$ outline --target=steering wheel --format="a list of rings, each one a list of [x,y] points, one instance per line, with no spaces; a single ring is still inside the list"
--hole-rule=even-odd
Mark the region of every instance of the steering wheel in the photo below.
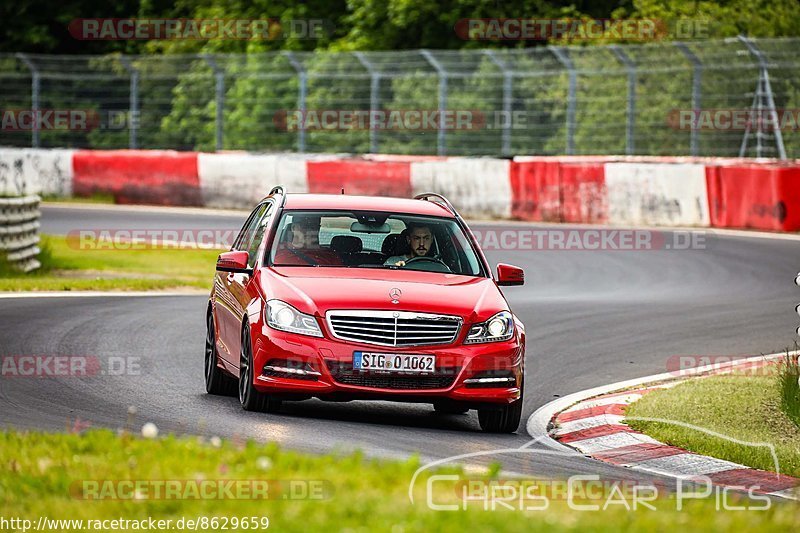
[[[450,268],[446,263],[439,259],[435,257],[423,256],[417,256],[412,258],[405,261],[405,267],[414,262],[423,261],[439,264],[445,268],[447,272],[453,272]]]

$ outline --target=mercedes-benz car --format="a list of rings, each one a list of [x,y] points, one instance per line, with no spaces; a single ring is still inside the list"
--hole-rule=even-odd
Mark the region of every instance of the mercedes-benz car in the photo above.
[[[277,412],[283,402],[317,398],[330,401],[385,400],[431,404],[437,412],[453,416],[476,408],[481,429],[490,432],[513,432],[518,428],[523,404],[525,328],[512,311],[500,287],[524,284],[524,273],[520,268],[500,263],[494,275],[468,226],[445,197],[430,192],[411,199],[317,194],[288,194],[278,186],[254,208],[229,251],[220,255],[208,304],[205,358],[205,386],[208,393],[236,395],[245,411]]]

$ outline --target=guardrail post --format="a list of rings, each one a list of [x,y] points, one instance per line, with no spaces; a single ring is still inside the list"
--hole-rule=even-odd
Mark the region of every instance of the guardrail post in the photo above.
[[[31,134],[31,146],[37,148],[41,146],[39,127],[40,95],[41,83],[40,72],[34,62],[29,58],[27,54],[17,52],[16,57],[26,65],[31,72],[31,109],[35,117],[32,125]]]
[[[370,74],[370,128],[369,132],[370,148],[370,153],[378,153],[378,141],[377,118],[376,113],[380,105],[379,100],[380,96],[379,93],[381,74],[374,67],[363,52],[354,52],[354,55]]]
[[[433,56],[429,50],[423,49],[419,52],[437,72],[439,79],[438,104],[439,120],[437,139],[437,155],[446,155],[446,131],[444,127],[445,122],[443,118],[447,109],[448,83],[448,75],[446,70],[440,62]]]
[[[511,117],[513,93],[513,70],[509,69],[507,63],[503,60],[497,57],[493,50],[486,49],[483,52],[501,71],[503,75],[503,97],[502,102],[503,112],[505,120],[502,132],[502,137],[501,150],[503,155],[507,156],[512,155],[511,151],[512,117]]]
[[[298,110],[301,116],[301,125],[298,131],[298,152],[302,153],[306,151],[306,134],[305,121],[306,109],[307,87],[307,71],[303,66],[296,58],[292,52],[286,51],[284,54],[298,74],[299,81],[298,100]]]
[[[701,107],[701,86],[703,71],[703,64],[696,54],[690,50],[686,44],[682,42],[675,42],[674,44],[693,65],[692,88],[691,104],[692,108],[693,118],[696,119]],[[698,128],[693,125],[690,131],[690,155],[695,156],[699,155]]]
[[[120,60],[125,69],[130,75],[129,104],[129,149],[136,149],[138,146],[139,106],[139,73],[127,57],[121,56]]]
[[[616,57],[625,67],[628,73],[627,113],[626,136],[626,155],[632,155],[635,151],[635,131],[636,75],[636,65],[622,49],[617,45],[610,45],[609,48]]]
[[[568,72],[568,91],[567,102],[566,125],[566,155],[573,155],[575,152],[574,140],[576,124],[577,84],[577,72],[573,62],[562,47],[548,46],[548,48],[556,57]]]
[[[213,71],[215,79],[215,101],[216,105],[215,124],[215,151],[221,151],[224,146],[224,117],[225,91],[224,70],[220,68],[217,62],[211,55],[203,54],[202,57]]]

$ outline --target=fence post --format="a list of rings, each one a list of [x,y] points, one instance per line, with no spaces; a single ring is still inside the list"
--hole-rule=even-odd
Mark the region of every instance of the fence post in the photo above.
[[[378,140],[377,119],[376,114],[380,104],[379,99],[379,92],[381,75],[379,71],[375,69],[363,52],[356,52],[353,53],[370,75],[370,128],[369,132],[370,150],[371,153],[378,153]]]
[[[130,75],[129,104],[129,149],[136,149],[138,146],[139,107],[139,71],[131,64],[130,59],[125,56],[121,56],[120,60],[125,69]]]
[[[692,108],[693,122],[697,119],[699,111],[701,107],[701,84],[703,72],[703,62],[688,47],[684,42],[675,42],[674,44],[693,65],[692,89],[691,104]],[[690,154],[696,157],[699,153],[698,129],[693,123],[690,132]]]
[[[224,117],[225,91],[224,70],[220,68],[214,57],[203,53],[202,57],[213,71],[215,79],[215,101],[216,105],[215,124],[215,151],[221,151],[224,146]]]
[[[562,47],[548,46],[548,49],[555,55],[558,60],[568,71],[568,91],[567,102],[566,125],[566,155],[573,155],[575,151],[574,139],[576,126],[577,82],[577,72],[571,59]]]
[[[609,48],[616,57],[625,67],[628,73],[627,115],[626,136],[626,155],[632,155],[635,150],[635,114],[636,92],[636,65],[622,49],[617,45],[610,45]]]
[[[502,132],[502,140],[501,151],[504,156],[511,156],[511,129],[512,125],[511,112],[513,93],[513,72],[505,61],[497,57],[493,50],[487,49],[482,52],[501,70],[503,77],[503,97],[502,102],[503,112],[505,120]]]
[[[437,72],[439,79],[438,108],[439,116],[439,123],[437,139],[437,155],[446,155],[446,131],[444,127],[445,122],[443,118],[447,108],[448,82],[447,72],[440,62],[433,56],[429,50],[423,49],[419,52]]]
[[[298,102],[298,108],[301,118],[301,125],[298,131],[298,152],[303,153],[306,151],[306,134],[305,121],[306,109],[307,87],[307,73],[304,67],[296,58],[293,53],[289,51],[282,52],[298,74],[299,83]]]
[[[778,116],[769,79],[768,65],[765,57],[752,40],[740,34],[738,38],[747,48],[750,53],[755,56],[759,64],[760,72],[759,78],[754,96],[753,107],[755,109],[761,110],[761,105],[760,96],[766,96],[767,100],[767,107],[773,127],[779,156],[781,160],[787,159]],[[761,122],[760,111],[757,117],[759,131],[758,129],[755,134],[757,141],[757,157],[762,157],[762,143]],[[748,121],[747,128],[740,149],[739,157],[744,157],[746,150],[749,133],[752,121]]]
[[[40,147],[40,134],[38,124],[38,119],[40,108],[40,87],[41,89],[40,73],[34,62],[25,53],[17,53],[16,57],[26,65],[31,72],[31,109],[35,117],[31,131],[31,146],[35,148]]]

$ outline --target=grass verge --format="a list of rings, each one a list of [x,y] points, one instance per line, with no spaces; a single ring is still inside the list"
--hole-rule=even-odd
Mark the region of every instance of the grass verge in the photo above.
[[[113,249],[82,250],[70,244],[65,236],[42,235],[39,259],[43,266],[38,270],[26,275],[14,270],[7,264],[0,264],[0,291],[58,291],[105,290],[136,291],[184,288],[196,288],[209,289],[214,272],[215,261],[221,250],[165,249],[151,249],[135,250]]]
[[[782,407],[787,416],[800,428],[800,356],[792,356],[787,354],[785,364],[781,366],[780,381]]]
[[[736,512],[715,510],[714,498],[689,501],[680,513],[673,502],[663,502],[654,510],[641,508],[633,512],[614,504],[606,511],[581,512],[569,509],[564,501],[553,501],[548,508],[537,511],[510,510],[502,506],[491,512],[475,501],[464,510],[435,512],[426,505],[427,474],[423,474],[414,485],[415,504],[408,499],[408,485],[419,464],[415,458],[404,462],[367,459],[360,454],[313,456],[282,450],[274,444],[264,445],[208,439],[168,437],[152,441],[115,434],[107,430],[95,430],[80,434],[56,434],[7,431],[0,433],[0,503],[3,517],[19,517],[37,522],[39,517],[68,520],[146,519],[173,520],[218,517],[268,517],[270,531],[553,531],[666,531],[680,526],[694,530],[740,529],[757,531],[790,530],[796,523],[799,506],[794,503],[777,504],[764,511]],[[168,498],[153,498],[155,483],[178,480],[186,487],[193,481],[242,480],[270,480],[269,487],[284,487],[278,491],[268,490],[266,498],[190,498],[183,490]],[[438,503],[455,496],[451,485],[436,483],[432,499]],[[123,481],[140,483],[139,492],[123,490]],[[324,490],[303,492],[314,481]],[[455,475],[460,471],[453,467],[436,473]]]
[[[88,196],[69,196],[47,195],[42,196],[42,201],[50,203],[76,203],[107,204],[115,204],[116,202],[113,194],[107,193],[94,193]]]
[[[650,393],[628,407],[625,423],[662,442],[702,454],[769,471],[776,471],[774,460],[768,447],[759,447],[740,444],[704,433],[701,429],[713,431],[731,438],[750,443],[767,443],[774,446],[781,473],[800,477],[800,429],[782,408],[782,394],[780,382],[774,375],[731,375],[694,379],[665,390]],[[665,422],[636,420],[635,417],[660,419],[685,423],[700,429],[694,429]]]

